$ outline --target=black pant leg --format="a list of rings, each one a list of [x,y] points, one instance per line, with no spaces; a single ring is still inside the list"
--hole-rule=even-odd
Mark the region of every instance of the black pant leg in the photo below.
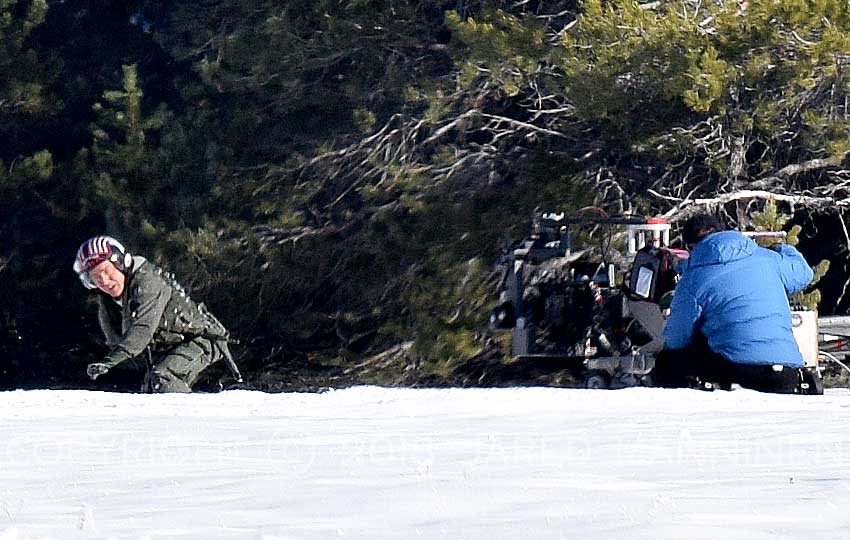
[[[782,394],[792,394],[796,392],[800,382],[800,369],[785,367],[780,371],[774,370],[772,366],[755,365],[735,364],[735,381],[743,387],[763,392]]]
[[[690,387],[697,380],[727,385],[732,383],[731,373],[729,362],[712,351],[705,343],[698,342],[685,349],[664,349],[658,354],[653,372],[653,378],[656,386],[667,387]]]
[[[690,387],[696,379],[702,382],[716,383],[724,388],[736,383],[743,387],[763,392],[786,394],[796,393],[801,380],[799,369],[785,367],[780,371],[776,371],[770,366],[733,363],[711,350],[705,337],[697,332],[691,345],[684,349],[664,349],[658,354],[653,375],[656,386],[669,387]]]

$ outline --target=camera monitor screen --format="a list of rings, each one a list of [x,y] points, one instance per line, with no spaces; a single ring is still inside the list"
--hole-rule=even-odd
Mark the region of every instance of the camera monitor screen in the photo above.
[[[650,297],[654,274],[653,270],[647,267],[640,267],[638,270],[638,274],[633,293],[646,299]]]

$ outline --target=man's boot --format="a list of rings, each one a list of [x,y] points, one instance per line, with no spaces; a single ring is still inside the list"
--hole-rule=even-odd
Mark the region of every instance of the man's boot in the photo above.
[[[191,393],[191,389],[186,382],[181,379],[167,369],[163,370],[154,368],[150,373],[149,382],[149,386],[152,393]]]
[[[823,380],[817,368],[804,368],[798,369],[800,381],[797,388],[797,393],[804,395],[822,395],[824,392]]]

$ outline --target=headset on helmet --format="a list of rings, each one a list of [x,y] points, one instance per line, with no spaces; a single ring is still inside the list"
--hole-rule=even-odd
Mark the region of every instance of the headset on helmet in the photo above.
[[[107,260],[113,263],[120,271],[125,272],[132,266],[132,256],[119,241],[109,236],[102,235],[91,238],[83,243],[78,250],[73,267],[85,287],[94,290],[96,286],[89,276],[89,271],[99,264]]]

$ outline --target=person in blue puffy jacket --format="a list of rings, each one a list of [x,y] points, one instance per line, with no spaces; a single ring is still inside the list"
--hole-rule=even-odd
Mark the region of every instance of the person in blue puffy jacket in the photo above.
[[[681,386],[683,381],[695,379],[727,387],[733,383],[757,390],[781,393],[797,393],[804,362],[792,332],[792,321],[788,295],[806,287],[813,278],[813,270],[793,246],[781,244],[769,249],[760,247],[751,239],[737,231],[725,230],[719,220],[709,215],[697,215],[686,221],[683,230],[683,240],[691,253],[681,279],[677,285],[664,331],[664,349],[659,355],[656,370],[656,382],[663,386]]]

